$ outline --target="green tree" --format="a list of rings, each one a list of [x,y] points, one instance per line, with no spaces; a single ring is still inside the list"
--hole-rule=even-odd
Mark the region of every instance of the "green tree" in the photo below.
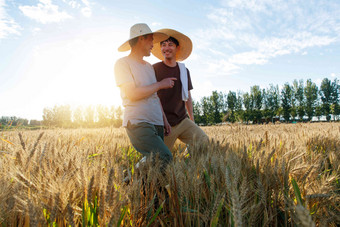
[[[281,104],[283,112],[283,116],[286,122],[289,122],[291,113],[292,103],[292,89],[289,83],[285,83],[281,91]]]
[[[60,107],[61,106],[55,105],[52,110],[53,112],[53,119],[54,125],[58,127],[62,127],[62,126],[63,121],[62,123],[63,118],[62,120],[63,116],[62,111]]]
[[[71,126],[71,122],[72,112],[70,106],[71,105],[56,105],[52,108],[54,109],[44,108],[43,111],[43,125],[49,126],[64,127],[69,127]]]
[[[243,104],[245,109],[244,113],[243,117],[244,115],[244,121],[248,124],[249,121],[252,120],[253,120],[253,114],[252,116],[253,110],[253,101],[250,94],[247,92],[243,94]]]
[[[8,116],[2,116],[0,120],[0,125],[13,126],[27,126],[29,121],[27,120],[29,119],[19,118],[15,116],[6,117]]]
[[[118,106],[115,110],[115,117],[114,126],[117,127],[123,126],[122,125],[123,115],[123,111],[121,107],[122,106]]]
[[[73,112],[73,123],[76,127],[80,127],[84,125],[84,108],[81,106],[77,106],[75,110]]]
[[[253,116],[257,123],[261,123],[262,113],[261,108],[262,110],[263,102],[263,95],[261,90],[259,86],[257,85],[251,87],[251,97],[253,104]]]
[[[244,111],[242,105],[243,107],[243,100],[241,91],[238,91],[237,96],[236,104],[235,108],[236,114],[235,114],[236,116],[235,117],[237,121],[241,121],[242,122],[244,121],[243,116]]]
[[[273,123],[273,118],[278,114],[278,110],[280,106],[280,96],[279,89],[277,85],[275,86],[272,84],[270,84],[270,87],[264,91],[263,90],[264,96],[264,111],[265,117],[270,119]]]
[[[88,105],[90,106],[86,107],[85,114],[84,112],[85,122],[87,127],[92,127],[94,125],[95,119],[95,110],[93,106],[92,105]]]
[[[212,115],[212,122],[210,123],[218,123],[222,122],[222,112],[224,105],[224,101],[222,92],[213,91],[211,96],[209,97],[212,109],[210,110],[213,112],[209,113]]]
[[[44,126],[49,126],[47,127],[55,126],[54,117],[54,113],[51,109],[47,108],[44,108],[43,111],[43,120],[42,122]]]
[[[33,119],[29,121],[29,125],[32,126],[41,126],[42,122],[38,120]]]
[[[97,125],[100,127],[102,127],[109,126],[110,120],[110,113],[108,107],[101,105],[97,105],[96,108],[98,119]]]
[[[193,101],[193,113],[195,121],[195,123],[199,124],[202,123],[203,123],[201,117],[202,119],[202,114],[201,107],[200,103],[197,101]]]
[[[332,83],[332,87],[331,104],[331,112],[334,116],[334,120],[339,117],[340,113],[340,99],[339,101],[340,95],[340,85],[338,80],[337,79],[333,79],[335,80]]]
[[[291,90],[291,105],[290,114],[292,118],[292,122],[293,120],[294,122],[297,115],[297,107],[296,92],[297,92],[295,88],[294,84],[293,82],[293,86],[290,86]]]
[[[209,97],[205,97],[205,96],[201,99],[202,117],[202,123],[206,125],[209,124],[213,123],[213,119],[212,112],[213,108],[210,101]]]
[[[317,116],[318,121],[320,121],[320,119],[321,115],[322,117],[323,111],[322,105],[316,105],[315,110],[315,114],[314,114],[316,118]]]
[[[270,94],[268,93],[268,89],[263,89],[262,93],[263,95],[263,106],[262,115],[264,118],[266,122],[270,119],[271,121],[271,114],[269,108]]]
[[[70,105],[63,105],[58,108],[60,108],[59,112],[60,110],[61,120],[62,124],[60,125],[63,127],[69,127],[71,126],[72,118],[72,111]]]
[[[305,86],[304,91],[306,101],[305,104],[305,111],[308,117],[309,122],[310,121],[314,115],[316,104],[318,97],[318,88],[315,83],[312,82],[311,79],[308,79]]]
[[[303,80],[300,80],[299,82],[296,80],[294,80],[293,85],[294,94],[296,102],[296,107],[297,115],[299,116],[299,120],[302,121],[303,121],[303,117],[305,114],[305,100],[304,91]]]
[[[271,95],[273,100],[272,99],[271,110],[273,112],[274,116],[277,115],[281,115],[279,114],[280,104],[280,91],[278,85],[274,86],[275,85],[271,85],[270,90]]]
[[[321,83],[319,94],[322,102],[321,107],[322,115],[323,113],[326,117],[327,121],[329,121],[331,117],[330,115],[331,111],[332,99],[333,89],[331,81],[327,78],[324,78]]]
[[[229,91],[228,95],[227,96],[227,105],[228,107],[227,116],[226,120],[232,122],[233,124],[236,120],[235,111],[237,107],[237,97],[235,92]]]

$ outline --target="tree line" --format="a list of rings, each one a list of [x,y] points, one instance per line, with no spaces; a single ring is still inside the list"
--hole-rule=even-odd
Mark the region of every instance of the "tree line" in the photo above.
[[[320,119],[321,116],[325,116],[327,121],[334,120],[339,120],[340,110],[339,97],[340,99],[340,87],[339,82],[336,78],[332,81],[324,77],[319,88],[310,78],[305,82],[302,80],[294,80],[292,84],[286,82],[280,90],[279,85],[270,85],[269,88],[262,89],[257,85],[251,87],[249,92],[239,92],[230,91],[226,93],[215,91],[209,96],[201,98],[201,101],[193,101],[193,109],[195,122],[202,125],[206,125],[224,122],[259,123],[281,121],[289,122],[296,121],[302,122],[307,121],[311,121],[314,116]]]
[[[2,116],[0,119],[0,126],[18,126],[21,125],[26,126],[30,125],[29,119],[19,118],[15,116]],[[35,126],[40,125],[40,122],[38,121],[33,120],[32,123],[32,127],[33,125]],[[1,128],[3,127],[0,127]]]
[[[6,128],[23,126],[26,127],[60,127],[67,128],[90,127],[109,127],[107,126],[120,127],[122,124],[122,117],[123,111],[120,106],[117,107],[113,106],[109,107],[101,105],[93,106],[79,106],[74,109],[72,109],[70,105],[56,105],[52,108],[44,108],[43,111],[42,121],[19,118],[12,116],[11,117],[3,116],[0,119],[0,128]]]
[[[262,89],[257,85],[251,87],[249,92],[236,91],[230,91],[227,93],[213,91],[212,95],[201,98],[200,101],[193,101],[193,107],[194,117],[196,123],[202,125],[217,124],[222,122],[259,123],[281,121],[289,122],[296,121],[302,122],[311,121],[313,117],[318,117],[325,116],[327,121],[334,120],[339,120],[340,110],[340,87],[338,79],[330,80],[324,77],[319,88],[310,78],[305,82],[302,80],[294,80],[292,84],[286,82],[280,90],[278,85],[270,85],[269,88]],[[74,128],[81,127],[105,127],[109,126],[118,127],[122,126],[122,119],[123,111],[121,107],[109,107],[101,105],[93,106],[79,106],[74,109],[69,105],[56,105],[52,108],[43,108],[43,121],[22,119],[14,116],[10,117],[0,117],[0,128],[4,128],[9,126],[52,127]]]
[[[120,106],[117,107],[113,106],[109,107],[102,105],[93,106],[91,105],[85,107],[81,106],[76,107],[75,109],[71,109],[70,105],[57,105],[52,108],[43,108],[43,125],[50,127],[52,126],[57,127],[69,128],[86,127],[108,127],[106,126],[120,127],[122,124],[122,119],[123,111]]]

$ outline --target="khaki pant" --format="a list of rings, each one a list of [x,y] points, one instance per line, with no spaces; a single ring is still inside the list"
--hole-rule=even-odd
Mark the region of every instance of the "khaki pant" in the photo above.
[[[202,129],[198,126],[191,120],[189,118],[185,118],[185,119],[175,126],[171,127],[171,132],[169,136],[165,136],[164,138],[164,142],[169,149],[171,150],[176,140],[177,139],[181,140],[184,143],[191,145],[195,142],[193,141],[207,142],[209,138],[208,137]]]

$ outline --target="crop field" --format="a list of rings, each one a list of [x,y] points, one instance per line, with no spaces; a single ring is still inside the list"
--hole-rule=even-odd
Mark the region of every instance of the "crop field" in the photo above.
[[[160,163],[156,157],[148,159],[136,169],[136,164],[142,157],[131,146],[123,128],[81,129],[62,129],[31,131],[0,131],[0,226],[340,226],[340,123],[304,123],[306,124],[230,125],[202,127],[211,139],[209,144],[196,144],[187,148],[178,141],[173,150],[174,160],[164,172],[160,172]]]

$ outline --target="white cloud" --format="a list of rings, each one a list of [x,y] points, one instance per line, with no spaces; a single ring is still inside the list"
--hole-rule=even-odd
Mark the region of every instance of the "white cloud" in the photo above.
[[[266,11],[268,6],[272,5],[274,3],[279,5],[280,4],[278,0],[275,1],[271,0],[260,0],[262,1],[256,0],[225,0],[221,3],[232,8],[246,9],[247,10],[258,12],[264,12]]]
[[[84,9],[83,7],[81,11],[82,13],[85,17],[91,17],[92,13],[92,10],[88,7],[84,7]]]
[[[230,62],[236,64],[243,64],[247,65],[258,64],[263,64],[267,63],[268,59],[268,57],[267,56],[263,54],[258,52],[253,51],[251,52],[246,52],[234,55],[229,59]]]
[[[213,9],[212,12],[207,15],[208,19],[209,19],[217,23],[222,24],[226,24],[230,21],[227,19],[231,16],[231,12],[228,12],[227,10],[220,8],[216,9]]]
[[[81,6],[77,1],[73,0],[63,0],[63,2],[67,3],[69,5],[73,8],[80,8]]]
[[[32,29],[32,34],[35,35],[39,34],[41,32],[41,28],[37,27],[36,27]]]
[[[236,17],[238,17],[238,13],[231,10],[229,10],[222,8],[214,8],[207,16],[210,20],[222,26],[218,28],[224,31],[237,30],[251,29],[251,19],[245,15],[242,16],[242,19],[237,19],[235,20]]]
[[[91,17],[92,15],[91,3],[87,0],[77,0],[79,1],[73,0],[63,0],[63,2],[69,5],[74,9],[80,9],[81,14],[86,17]]]
[[[20,25],[17,24],[7,13],[5,8],[6,4],[5,5],[5,0],[0,0],[0,39],[5,38],[12,34],[19,35],[21,35],[20,34],[19,30],[21,29]]]
[[[336,38],[325,36],[320,36],[314,35],[308,32],[301,32],[294,35],[288,35],[287,37],[279,38],[273,37],[262,39],[264,40],[255,41],[253,48],[257,48],[253,51],[243,53],[232,56],[232,62],[236,64],[262,64],[267,63],[269,59],[274,58],[278,56],[285,55],[293,53],[300,53],[298,52],[306,53],[305,49],[310,48],[308,47],[326,46],[336,41]]]
[[[195,75],[203,75],[204,79],[211,78],[222,76],[226,77],[238,71],[240,67],[233,63],[226,60],[222,58],[216,59],[209,58],[205,58],[205,56],[196,54],[192,54],[194,55],[190,56],[190,61],[194,59],[195,59],[195,62],[199,62],[199,64],[189,68],[193,73]]]
[[[90,3],[88,0],[82,0],[82,1],[85,6],[86,7],[83,7],[81,11],[84,16],[87,17],[91,17],[92,15],[92,11],[90,7],[91,4]]]
[[[223,59],[219,60],[208,60],[206,63],[208,67],[207,68],[207,72],[209,72],[208,76],[217,76],[222,75],[224,76],[229,75],[237,71],[239,68],[238,66],[229,61],[227,61]]]
[[[87,0],[82,0],[83,4],[86,6],[90,6],[90,2]]]
[[[204,55],[205,60],[210,62],[211,68],[215,68],[212,59],[221,53],[225,55],[223,65],[233,70],[226,70],[229,72],[237,72],[238,67],[242,65],[253,65],[266,64],[273,58],[284,55],[300,53],[305,56],[309,48],[326,46],[340,41],[340,4],[333,4],[328,1],[314,1],[308,4],[293,0],[282,1],[266,0],[257,1],[253,0],[221,0],[222,7],[212,7],[207,15],[207,17],[210,22],[208,27],[197,30],[193,37],[200,55]]]
[[[59,22],[72,18],[68,13],[64,11],[60,11],[58,6],[53,4],[51,0],[40,0],[37,6],[19,6],[19,8],[26,16],[39,22],[44,24],[48,23]]]

